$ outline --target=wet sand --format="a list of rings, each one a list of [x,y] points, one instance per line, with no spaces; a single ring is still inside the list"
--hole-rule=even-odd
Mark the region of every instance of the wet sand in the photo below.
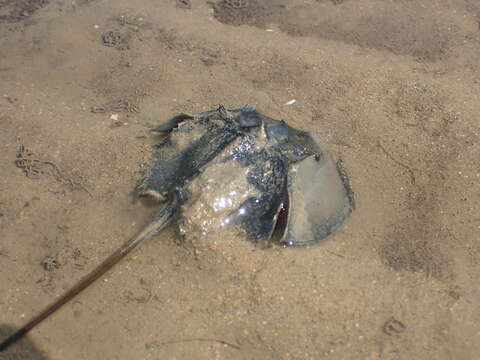
[[[224,246],[232,261],[216,261],[183,240],[173,225],[116,267],[103,279],[28,335],[27,339],[0,356],[7,359],[25,358],[59,360],[97,359],[476,359],[480,351],[480,250],[478,205],[480,201],[480,61],[480,4],[466,0],[441,0],[422,2],[405,0],[231,1],[215,6],[205,1],[107,1],[103,0],[23,1],[4,0],[0,2],[0,288],[0,326],[17,327],[55,298],[147,223],[156,209],[132,200],[132,192],[148,166],[152,147],[158,140],[147,129],[179,113],[203,112],[220,104],[233,108],[250,103],[265,113],[311,133],[347,170],[356,198],[356,212],[335,235],[314,247],[289,249],[255,247],[246,243]]]

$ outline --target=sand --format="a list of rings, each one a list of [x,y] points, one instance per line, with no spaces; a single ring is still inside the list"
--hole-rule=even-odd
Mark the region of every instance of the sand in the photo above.
[[[153,145],[159,140],[147,129],[177,114],[201,112],[223,104],[229,109],[252,103],[268,115],[310,132],[347,170],[356,199],[356,210],[345,226],[327,240],[309,248],[260,248],[247,243],[227,247],[234,260],[219,262],[195,251],[172,225],[117,266],[108,275],[30,333],[26,339],[0,355],[0,359],[66,360],[120,359],[476,359],[480,351],[480,216],[480,121],[480,4],[472,0],[319,0],[231,1],[215,6],[206,1],[6,0],[0,0],[0,330],[6,335],[54,299],[144,225],[157,209],[132,200],[132,191],[145,174]]]

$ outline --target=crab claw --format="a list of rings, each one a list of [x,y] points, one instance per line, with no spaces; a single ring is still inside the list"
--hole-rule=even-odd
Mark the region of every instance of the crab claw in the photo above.
[[[292,165],[289,171],[288,200],[288,213],[285,231],[280,241],[284,246],[293,246],[306,245],[324,239],[337,230],[351,214],[353,207],[352,195],[332,160],[325,153],[320,156],[316,155],[310,156],[299,162]]]

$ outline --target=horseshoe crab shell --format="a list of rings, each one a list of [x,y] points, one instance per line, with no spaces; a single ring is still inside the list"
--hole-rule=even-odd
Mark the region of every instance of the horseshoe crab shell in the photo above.
[[[324,239],[340,227],[349,216],[353,208],[353,198],[345,176],[341,176],[336,166],[308,133],[295,129],[285,122],[266,117],[249,104],[239,109],[227,110],[223,107],[193,116],[181,114],[152,130],[168,134],[156,147],[153,163],[144,182],[139,187],[140,195],[149,196],[160,201],[170,201],[179,197],[181,205],[177,215],[181,231],[188,234],[194,233],[198,236],[209,236],[227,231],[256,244],[269,240],[275,233],[281,244],[288,246],[305,245]]]

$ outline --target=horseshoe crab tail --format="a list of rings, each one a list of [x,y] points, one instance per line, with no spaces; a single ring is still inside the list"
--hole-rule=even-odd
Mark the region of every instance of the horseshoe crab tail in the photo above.
[[[69,290],[39,313],[32,318],[24,325],[12,334],[0,344],[0,353],[18,341],[32,329],[58,310],[103,275],[127,255],[134,249],[152,237],[168,225],[170,221],[174,218],[177,212],[179,202],[177,196],[166,205],[144,229],[136,236],[126,242],[89,273],[80,280]]]

